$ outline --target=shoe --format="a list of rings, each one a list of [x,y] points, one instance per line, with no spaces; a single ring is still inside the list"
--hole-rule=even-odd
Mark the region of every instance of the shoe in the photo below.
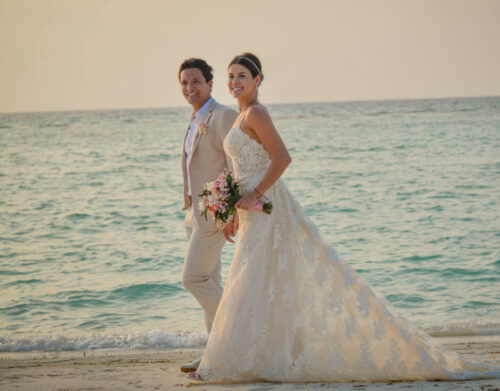
[[[180,368],[181,371],[186,373],[191,372],[195,372],[198,368],[201,362],[201,358],[198,359],[190,363],[182,365]]]
[[[205,381],[202,377],[198,372],[190,372],[187,377],[190,379],[198,381]]]

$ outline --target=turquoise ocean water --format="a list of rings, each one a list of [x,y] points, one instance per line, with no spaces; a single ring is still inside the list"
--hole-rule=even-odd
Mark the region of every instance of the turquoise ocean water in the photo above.
[[[0,114],[0,352],[116,348],[155,348],[202,345],[206,340],[201,308],[180,283],[186,241],[183,222],[180,159],[181,144],[191,111],[187,108],[41,113]],[[273,105],[268,107],[294,159],[283,178],[328,241],[407,318],[434,335],[500,335],[500,97],[478,98]],[[223,254],[223,279],[226,275],[235,246],[227,244]]]

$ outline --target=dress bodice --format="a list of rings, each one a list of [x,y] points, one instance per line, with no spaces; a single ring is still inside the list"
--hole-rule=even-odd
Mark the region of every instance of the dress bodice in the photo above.
[[[233,163],[234,173],[235,178],[240,184],[243,191],[251,189],[254,186],[261,180],[271,162],[269,155],[261,143],[251,137],[246,133],[242,131],[240,127],[235,127],[229,131],[224,141],[223,146],[226,153],[231,159]]]

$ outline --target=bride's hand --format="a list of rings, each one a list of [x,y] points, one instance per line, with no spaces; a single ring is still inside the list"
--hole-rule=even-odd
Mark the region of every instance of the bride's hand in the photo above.
[[[234,240],[232,240],[232,236],[233,238],[236,234],[236,230],[234,228],[234,223],[235,222],[231,221],[224,226],[223,231],[223,232],[225,239],[231,243],[234,243]]]
[[[239,220],[238,211],[237,209],[233,219],[233,232],[236,234],[239,228]]]
[[[239,222],[238,211],[236,211],[235,215],[234,215],[232,220],[230,221],[224,226],[223,231],[225,238],[225,239],[231,243],[234,243],[234,240],[232,239],[237,233],[239,226]]]
[[[253,192],[248,193],[244,196],[238,201],[236,202],[235,207],[240,209],[247,210],[252,210],[253,208],[256,204],[258,200],[255,191],[251,191]]]
[[[237,233],[239,226],[239,221],[238,212],[236,209],[236,212],[231,221],[230,221],[224,226],[223,231],[226,240],[232,243],[235,243],[232,239]]]

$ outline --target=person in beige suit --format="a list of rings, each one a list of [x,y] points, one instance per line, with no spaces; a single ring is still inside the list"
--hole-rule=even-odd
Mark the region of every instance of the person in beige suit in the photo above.
[[[237,116],[235,111],[216,102],[211,96],[213,80],[212,69],[203,59],[190,58],[184,61],[179,68],[179,79],[183,95],[192,106],[194,111],[183,142],[182,151],[182,168],[184,183],[184,205],[182,209],[187,211],[185,223],[187,235],[189,240],[184,264],[182,280],[184,287],[190,291],[203,308],[207,330],[209,334],[223,290],[221,286],[221,252],[226,239],[231,242],[237,228],[236,224],[228,224],[223,232],[217,229],[212,218],[205,219],[199,212],[199,195],[203,190],[204,184],[215,179],[226,168],[232,169],[231,161],[224,153],[223,144],[224,138],[231,128]],[[183,372],[195,371],[198,367],[200,360],[180,366]]]

